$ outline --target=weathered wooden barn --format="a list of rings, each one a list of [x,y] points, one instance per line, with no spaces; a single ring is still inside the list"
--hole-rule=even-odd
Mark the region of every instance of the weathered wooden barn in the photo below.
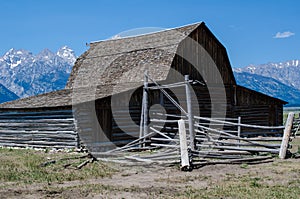
[[[0,146],[31,146],[35,147],[46,146],[58,147],[63,146],[78,147],[80,139],[91,152],[106,150],[105,146],[110,147],[112,143],[119,146],[127,143],[137,137],[140,131],[139,126],[141,115],[144,73],[147,69],[150,77],[161,84],[174,83],[184,81],[184,75],[189,75],[193,92],[192,105],[196,114],[207,117],[217,117],[225,109],[225,117],[236,117],[241,116],[243,123],[273,126],[282,124],[282,119],[283,106],[286,102],[249,89],[236,84],[230,63],[225,48],[212,33],[203,22],[186,26],[138,36],[95,42],[91,43],[89,49],[77,59],[65,89],[40,95],[5,103],[0,105]],[[158,90],[149,90],[149,102],[150,112],[153,105],[157,104],[155,111],[161,111],[162,106],[165,112],[180,115],[180,111]],[[167,90],[185,109],[185,90],[176,88]]]

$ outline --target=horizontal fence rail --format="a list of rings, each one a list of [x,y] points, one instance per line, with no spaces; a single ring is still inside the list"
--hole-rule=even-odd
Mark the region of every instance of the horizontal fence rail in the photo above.
[[[286,127],[284,126],[265,126],[257,125],[245,124],[237,123],[221,120],[209,118],[203,117],[194,116],[195,119],[203,120],[215,123],[220,123],[220,124],[236,126],[251,128],[262,129],[269,129],[267,130],[274,129],[283,129]],[[226,119],[227,121],[227,118]]]
[[[293,136],[297,136],[300,135],[300,116],[297,117],[299,118],[294,118],[292,130],[292,134]]]

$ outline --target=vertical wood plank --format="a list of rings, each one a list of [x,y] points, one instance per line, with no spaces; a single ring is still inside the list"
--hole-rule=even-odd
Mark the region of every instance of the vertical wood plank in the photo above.
[[[183,119],[180,119],[179,121],[178,119],[179,136],[180,141],[180,145],[181,163],[181,169],[184,170],[189,168],[190,166],[188,154],[188,150],[187,143],[186,134],[185,123]]]
[[[148,96],[148,72],[146,69],[144,76],[144,89],[143,93],[144,95],[143,99],[144,99],[143,103],[142,107],[143,105],[142,111],[143,109],[143,126],[144,136],[148,134],[148,99],[149,101]]]
[[[239,139],[241,135],[241,125],[240,127],[241,122],[241,118],[239,115],[238,120],[238,127],[237,131],[239,132],[237,132]],[[240,140],[237,141],[240,142]],[[240,145],[237,146],[240,147]]]
[[[185,75],[185,79],[186,97],[187,108],[188,116],[189,129],[190,141],[190,146],[193,151],[195,149],[195,145],[194,140],[195,140],[193,120],[192,105],[191,96],[191,92],[189,86],[189,75]]]
[[[284,132],[284,133],[280,149],[279,153],[279,157],[280,159],[284,159],[286,156],[286,154],[288,146],[290,136],[292,128],[293,123],[294,113],[292,112],[291,111],[288,115],[288,116],[285,127]]]

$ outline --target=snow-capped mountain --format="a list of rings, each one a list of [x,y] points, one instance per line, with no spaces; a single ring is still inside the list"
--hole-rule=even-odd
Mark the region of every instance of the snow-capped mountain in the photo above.
[[[0,103],[1,103],[13,100],[20,98],[19,97],[9,90],[4,86],[1,83],[0,86]]]
[[[234,68],[234,72],[237,82],[241,85],[249,88],[269,95],[283,100],[289,102],[288,106],[300,106],[300,60],[289,60],[291,61],[279,62],[277,63],[273,62],[257,65],[250,65],[245,67],[239,68]]]
[[[60,89],[64,88],[76,58],[74,51],[66,46],[64,46],[54,53],[47,49],[45,49],[38,54],[34,55],[30,52],[25,50],[21,50],[11,49],[0,58],[0,83],[16,94],[21,97],[25,97]]]
[[[237,84],[268,95],[285,101],[288,102],[288,106],[300,106],[300,90],[297,89],[291,86],[285,84],[277,80],[272,78],[259,75],[246,72],[234,72],[235,78],[236,78]]]
[[[270,77],[279,81],[289,86],[291,86],[299,90],[300,90],[300,77],[299,79],[300,73],[300,60],[292,60],[283,62],[276,63],[272,63],[272,62],[264,64],[256,65],[251,65],[241,68],[237,68],[233,70],[236,72],[247,72],[253,74],[261,75],[266,77]]]
[[[69,64],[73,66],[74,62],[75,64],[76,58],[74,51],[66,46],[65,46],[61,48],[57,51],[56,55],[60,57],[64,60]]]

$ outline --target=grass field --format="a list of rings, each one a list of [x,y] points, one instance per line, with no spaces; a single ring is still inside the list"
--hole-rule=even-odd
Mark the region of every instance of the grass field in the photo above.
[[[40,151],[29,149],[16,149],[0,148],[0,183],[9,182],[15,182],[27,184],[38,183],[45,183],[49,184],[54,183],[60,183],[65,181],[82,180],[89,178],[99,178],[106,177],[112,175],[114,171],[106,165],[99,162],[94,163],[87,166],[80,170],[76,169],[76,165],[77,166],[87,159],[85,158],[77,158],[85,155],[86,154],[70,153],[63,152],[55,153],[50,153],[46,150]],[[57,160],[63,159],[55,163],[51,163],[51,161]],[[48,165],[42,165],[47,162],[48,162]]]
[[[30,149],[13,149],[1,148],[0,153],[0,198],[116,198],[299,198],[300,192],[300,159],[294,159],[280,160],[275,157],[274,162],[255,165],[215,165],[207,166],[188,172],[179,171],[177,166],[169,167],[165,167],[158,165],[128,165],[113,163],[106,163],[98,161],[88,164],[81,169],[77,169],[78,165],[87,160],[87,158],[78,158],[87,154],[71,152],[60,152],[38,151]],[[300,142],[300,138],[293,139],[293,147],[294,153],[299,152]],[[59,160],[55,162],[52,160]]]
[[[207,166],[188,172],[183,172],[179,170],[179,166],[166,167],[159,165],[152,164],[146,165],[129,165],[118,163],[112,163],[97,161],[92,162],[78,170],[78,166],[91,159],[87,154],[68,151],[57,151],[41,150],[0,148],[0,198],[27,198],[31,199],[40,198],[293,198],[298,199],[300,195],[300,158],[295,158],[300,156],[300,137],[292,139],[290,151],[293,153],[292,158],[284,160],[274,158],[273,162],[254,165],[243,164],[239,165],[226,164],[222,165],[213,165]],[[290,112],[285,110],[285,116]],[[292,112],[298,113],[296,109]]]

